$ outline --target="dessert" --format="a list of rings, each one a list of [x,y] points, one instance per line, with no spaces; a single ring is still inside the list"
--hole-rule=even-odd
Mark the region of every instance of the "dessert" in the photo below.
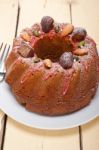
[[[87,35],[87,31],[83,28],[79,27],[75,27],[69,23],[59,23],[55,22],[53,18],[48,16],[44,16],[41,20],[41,23],[36,23],[30,28],[26,28],[21,32],[19,36],[14,39],[13,44],[12,50],[7,58],[5,63],[6,69],[6,73],[5,80],[9,85],[13,94],[14,94],[18,102],[28,109],[30,111],[41,114],[54,116],[55,115],[62,115],[76,111],[88,105],[91,101],[96,92],[98,84],[99,69],[99,59],[97,51],[96,44],[92,38]]]

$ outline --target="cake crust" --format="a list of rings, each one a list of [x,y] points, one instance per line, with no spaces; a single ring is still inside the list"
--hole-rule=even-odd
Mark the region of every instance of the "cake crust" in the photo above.
[[[73,112],[82,108],[88,105],[91,101],[96,92],[98,84],[99,72],[99,57],[97,51],[96,45],[92,38],[91,39],[83,29],[82,34],[80,34],[80,28],[79,31],[79,37],[77,33],[77,28],[73,27],[73,25],[69,24],[57,24],[57,29],[55,23],[49,19],[50,23],[48,27],[41,25],[47,22],[44,22],[40,24],[36,24],[29,28],[24,29],[17,38],[14,39],[12,50],[7,58],[5,63],[6,69],[6,73],[5,80],[9,85],[13,94],[14,94],[18,102],[26,107],[30,111],[45,115],[62,115]],[[67,60],[70,64],[70,58],[72,62],[71,65],[67,65]],[[71,53],[73,55],[67,55],[67,53]],[[64,53],[64,57],[60,56]],[[42,31],[46,29],[46,32]]]

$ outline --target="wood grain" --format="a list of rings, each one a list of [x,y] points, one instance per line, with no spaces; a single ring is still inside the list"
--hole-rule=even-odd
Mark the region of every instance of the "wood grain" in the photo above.
[[[18,1],[16,0],[0,0],[0,42],[9,43],[10,45],[15,34],[16,22],[17,17]]]
[[[99,34],[98,30],[99,22],[99,0],[86,0],[88,1],[84,0],[74,0],[76,1],[72,1],[72,18],[73,24],[75,24],[77,26],[81,26],[85,27],[88,33],[91,37],[93,37],[97,44],[97,47],[99,47]],[[83,150],[99,150],[99,116],[98,118],[85,125],[81,127],[82,131],[82,146]]]
[[[32,150],[49,150],[53,149],[58,150],[66,150],[68,147],[68,150],[80,150],[79,147],[79,137],[78,128],[68,129],[70,130],[56,131],[47,131],[30,128],[22,125],[16,122],[9,118],[8,119],[6,131],[5,142],[4,146],[4,150],[18,150],[22,149],[27,150],[27,149]]]
[[[4,150],[16,150],[21,149],[28,150],[26,149],[33,150],[48,150],[52,149],[63,150],[69,149],[67,150],[80,150],[79,145],[79,134],[78,127],[73,129],[60,131],[56,131],[54,132],[50,131],[39,130],[26,127],[16,122],[9,118],[8,118],[6,131],[4,147]],[[60,21],[70,22],[70,15],[69,6],[66,0],[38,0],[34,1],[30,0],[21,0],[20,3],[20,13],[19,22],[18,33],[19,33],[21,29],[27,26],[31,26],[34,22],[39,22],[44,15],[51,15],[55,20]]]
[[[13,38],[15,34],[16,23],[17,13],[18,6],[18,2],[14,0],[0,0],[0,43],[4,42],[2,43],[6,44],[4,43],[11,44]],[[2,138],[4,129],[5,117],[3,112],[1,110],[0,113],[0,148],[1,150],[2,142]],[[4,100],[2,99],[0,99],[0,100]]]
[[[72,0],[72,20],[74,25],[77,26],[85,27],[89,35],[93,37],[99,47],[99,34],[98,30],[99,22],[99,0]]]
[[[98,118],[91,122],[83,126],[82,127],[82,131],[83,135],[82,133],[83,145],[83,149],[86,150],[99,150],[99,116]]]
[[[21,9],[20,14],[20,21],[18,31],[19,33],[23,28],[31,26],[32,24],[36,22],[40,22],[41,18],[42,18],[42,16],[48,15],[53,17],[56,21],[62,22],[66,21],[64,22],[70,22],[70,15],[69,6],[67,0],[35,0],[37,1],[28,0],[30,1],[26,0],[20,0],[20,5]]]
[[[3,135],[4,129],[5,117],[4,113],[1,111],[0,112],[0,150],[1,150],[2,144]]]

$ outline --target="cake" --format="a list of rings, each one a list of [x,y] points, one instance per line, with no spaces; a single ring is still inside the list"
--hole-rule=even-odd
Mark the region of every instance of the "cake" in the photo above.
[[[12,49],[6,60],[5,64],[6,68],[6,73],[5,80],[8,84],[17,101],[24,107],[28,110],[43,115],[47,115],[51,116],[68,114],[78,110],[90,104],[91,101],[96,92],[98,84],[99,69],[99,59],[97,51],[96,44],[92,38],[87,35],[87,31],[81,27],[75,27],[69,23],[57,23],[52,17],[48,16],[44,16],[40,23],[36,23],[30,28],[26,28],[22,30],[19,36],[14,39]]]

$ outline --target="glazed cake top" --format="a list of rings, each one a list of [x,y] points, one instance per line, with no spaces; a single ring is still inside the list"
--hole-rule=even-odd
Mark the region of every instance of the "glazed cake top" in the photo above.
[[[41,23],[36,23],[30,28],[25,28],[20,34],[20,36],[15,39],[14,42],[13,46],[16,47],[17,47],[17,51],[21,56],[26,58],[30,57],[33,58],[34,62],[36,63],[40,61],[44,61],[45,64],[47,64],[47,68],[51,68],[51,64],[54,62],[58,62],[64,69],[68,69],[72,67],[74,61],[78,61],[80,57],[87,55],[91,46],[96,46],[95,42],[90,38],[89,38],[85,29],[80,27],[74,27],[72,24],[68,23],[56,23],[52,17],[48,16],[44,16],[41,20]]]

